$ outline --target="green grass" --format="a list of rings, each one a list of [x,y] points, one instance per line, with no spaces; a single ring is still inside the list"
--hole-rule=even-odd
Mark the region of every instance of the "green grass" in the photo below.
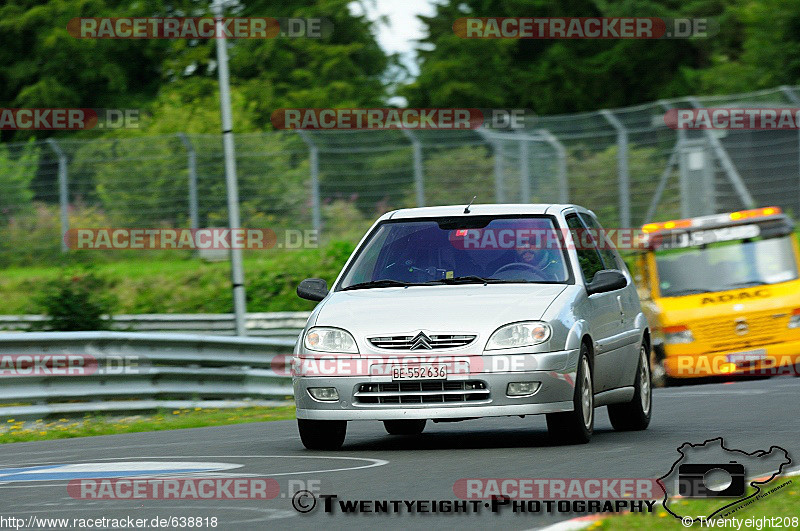
[[[122,261],[95,263],[90,270],[110,283],[110,290],[118,302],[114,312],[120,314],[137,313],[232,313],[232,301],[230,285],[230,268],[228,262],[205,262],[195,258],[156,259],[147,257]],[[320,277],[332,282],[354,247],[351,243],[337,242],[318,249],[272,251],[261,253],[252,252],[245,257],[244,266],[249,312],[312,310],[314,303],[300,299],[295,292],[298,282],[309,277]],[[80,266],[55,264],[51,266],[11,267],[0,271],[0,314],[42,313],[34,303],[32,295],[39,293],[45,283],[81,271]]]
[[[773,479],[767,486],[760,487],[764,493],[790,480],[791,484],[754,502],[747,506],[728,515],[727,519],[736,518],[740,520],[763,517],[800,517],[800,490],[796,476]],[[654,513],[633,513],[605,518],[594,522],[588,529],[606,529],[613,530],[644,529],[671,530],[686,529],[678,519],[666,512],[659,502],[654,508]],[[705,500],[699,499],[690,500],[671,500],[670,506],[678,514],[707,515],[723,505],[720,499]],[[692,529],[700,529],[700,523],[695,523]],[[771,529],[779,527],[763,526],[759,529]],[[756,529],[756,527],[748,527],[743,524],[742,529]],[[704,525],[702,529],[709,528]]]
[[[295,405],[274,407],[256,407],[229,409],[188,409],[161,411],[147,415],[136,415],[125,417],[116,417],[96,415],[87,415],[77,420],[64,418],[54,420],[18,421],[14,419],[5,419],[0,426],[0,443],[11,443],[131,433],[204,427],[256,422],[295,419]]]

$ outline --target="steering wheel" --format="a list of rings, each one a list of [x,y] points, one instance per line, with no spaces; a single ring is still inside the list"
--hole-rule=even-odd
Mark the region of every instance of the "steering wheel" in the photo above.
[[[493,276],[508,270],[519,269],[527,269],[531,271],[534,275],[536,277],[535,280],[546,280],[546,277],[543,276],[537,267],[528,263],[522,262],[514,262],[505,265],[497,269],[492,275]]]

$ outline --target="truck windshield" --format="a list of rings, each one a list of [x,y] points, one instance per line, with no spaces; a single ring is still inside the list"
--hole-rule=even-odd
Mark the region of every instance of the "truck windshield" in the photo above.
[[[711,244],[704,247],[656,251],[655,256],[656,260],[660,292],[663,297],[673,297],[701,293],[723,291],[768,284],[775,284],[798,279],[798,269],[794,254],[791,236],[769,239],[741,240]]]
[[[561,246],[553,242],[549,244],[540,236],[556,234],[553,220],[548,216],[528,216],[530,217],[498,218],[476,217],[389,221],[378,226],[363,245],[343,278],[339,290],[426,284],[491,283],[532,282],[539,283],[567,283],[570,279],[568,263]]]

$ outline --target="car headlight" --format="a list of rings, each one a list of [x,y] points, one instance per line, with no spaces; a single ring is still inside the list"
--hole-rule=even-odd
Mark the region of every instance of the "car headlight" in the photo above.
[[[514,323],[500,327],[491,336],[484,350],[495,350],[519,347],[531,346],[543,343],[549,339],[551,335],[551,327],[546,323],[537,321]]]
[[[336,328],[320,327],[313,327],[305,334],[304,341],[305,348],[316,351],[335,353],[358,353],[358,349],[355,341],[352,335],[348,332],[344,330]]]

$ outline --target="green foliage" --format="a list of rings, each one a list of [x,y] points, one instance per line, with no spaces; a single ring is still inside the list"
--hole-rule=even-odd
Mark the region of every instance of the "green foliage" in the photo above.
[[[96,264],[92,271],[101,283],[97,292],[105,312],[126,313],[231,313],[233,309],[230,284],[230,268],[228,262],[205,263],[195,258],[150,259],[141,257],[135,259]],[[331,285],[355,247],[351,241],[332,241],[317,249],[254,251],[245,253],[244,267],[247,292],[247,306],[249,312],[272,311],[311,310],[315,304],[297,297],[296,288],[301,280],[311,277],[325,278]],[[63,268],[56,266],[6,269],[0,277],[0,291],[5,295],[0,300],[0,314],[43,313],[43,307],[40,295],[32,299],[30,294],[47,285],[48,307],[61,308],[55,288],[70,287],[74,289],[85,286],[82,281],[73,286],[70,276],[62,272]]]
[[[800,4],[783,0],[696,0],[689,2],[662,0],[643,0],[616,2],[581,0],[566,3],[547,0],[447,0],[437,4],[433,17],[420,17],[428,33],[421,43],[419,53],[421,60],[419,76],[400,90],[412,106],[473,107],[525,107],[541,114],[556,114],[630,105],[671,97],[708,93],[725,94],[800,82]],[[540,17],[617,17],[712,18],[719,24],[719,34],[703,38],[642,40],[632,39],[585,40],[463,39],[453,33],[452,22],[461,17],[533,16]]]
[[[57,107],[134,108],[146,110],[141,132],[217,132],[219,128],[215,39],[154,39],[77,39],[68,34],[67,22],[76,16],[117,17],[209,16],[210,3],[191,0],[147,0],[123,3],[116,0],[55,0],[43,3],[30,0],[10,0],[0,7],[0,100],[12,107]],[[276,0],[252,0],[230,8],[226,16],[251,17],[326,17],[336,30],[322,38],[229,39],[228,44],[236,129],[238,133],[268,129],[271,112],[282,107],[375,106],[386,100],[385,70],[397,60],[384,54],[373,34],[373,24],[365,16],[354,16],[348,7],[350,0],[298,0],[289,3]],[[49,135],[43,132],[1,132],[3,140]]]
[[[41,292],[34,300],[40,310],[47,318],[44,328],[53,331],[87,331],[108,329],[110,325],[109,317],[115,304],[115,298],[109,293],[110,285],[106,279],[90,271],[82,271],[74,274],[66,274],[45,284]]]
[[[39,150],[32,142],[28,142],[22,149],[20,154],[12,154],[7,146],[0,142],[0,222],[7,222],[16,215],[30,209],[34,194],[31,188],[31,183],[36,173],[39,160]]]
[[[443,149],[428,153],[425,160],[426,205],[445,205],[457,203],[468,203],[474,195],[478,196],[477,203],[491,203],[495,195],[494,183],[493,160],[487,148],[483,146],[466,146],[452,149]],[[407,206],[415,206],[413,192],[406,201]]]
[[[786,84],[795,85],[800,79],[800,4],[783,0],[764,0],[756,1],[739,0],[726,2],[720,18],[721,33],[712,40],[702,43],[708,58],[706,62],[698,65],[691,73],[699,87],[699,91],[720,94],[752,91]]]
[[[571,202],[592,208],[605,228],[620,227],[618,204],[618,170],[617,163],[618,149],[615,144],[599,152],[589,146],[576,146],[568,151],[569,198]],[[634,214],[641,218],[632,220],[634,225],[644,223],[651,220],[641,219],[655,190],[666,163],[663,153],[652,147],[631,147],[628,152],[628,163],[632,204],[638,207]],[[669,186],[666,190],[660,203],[664,207],[656,213],[661,217],[673,218],[680,213],[669,208],[679,205],[677,186]]]

